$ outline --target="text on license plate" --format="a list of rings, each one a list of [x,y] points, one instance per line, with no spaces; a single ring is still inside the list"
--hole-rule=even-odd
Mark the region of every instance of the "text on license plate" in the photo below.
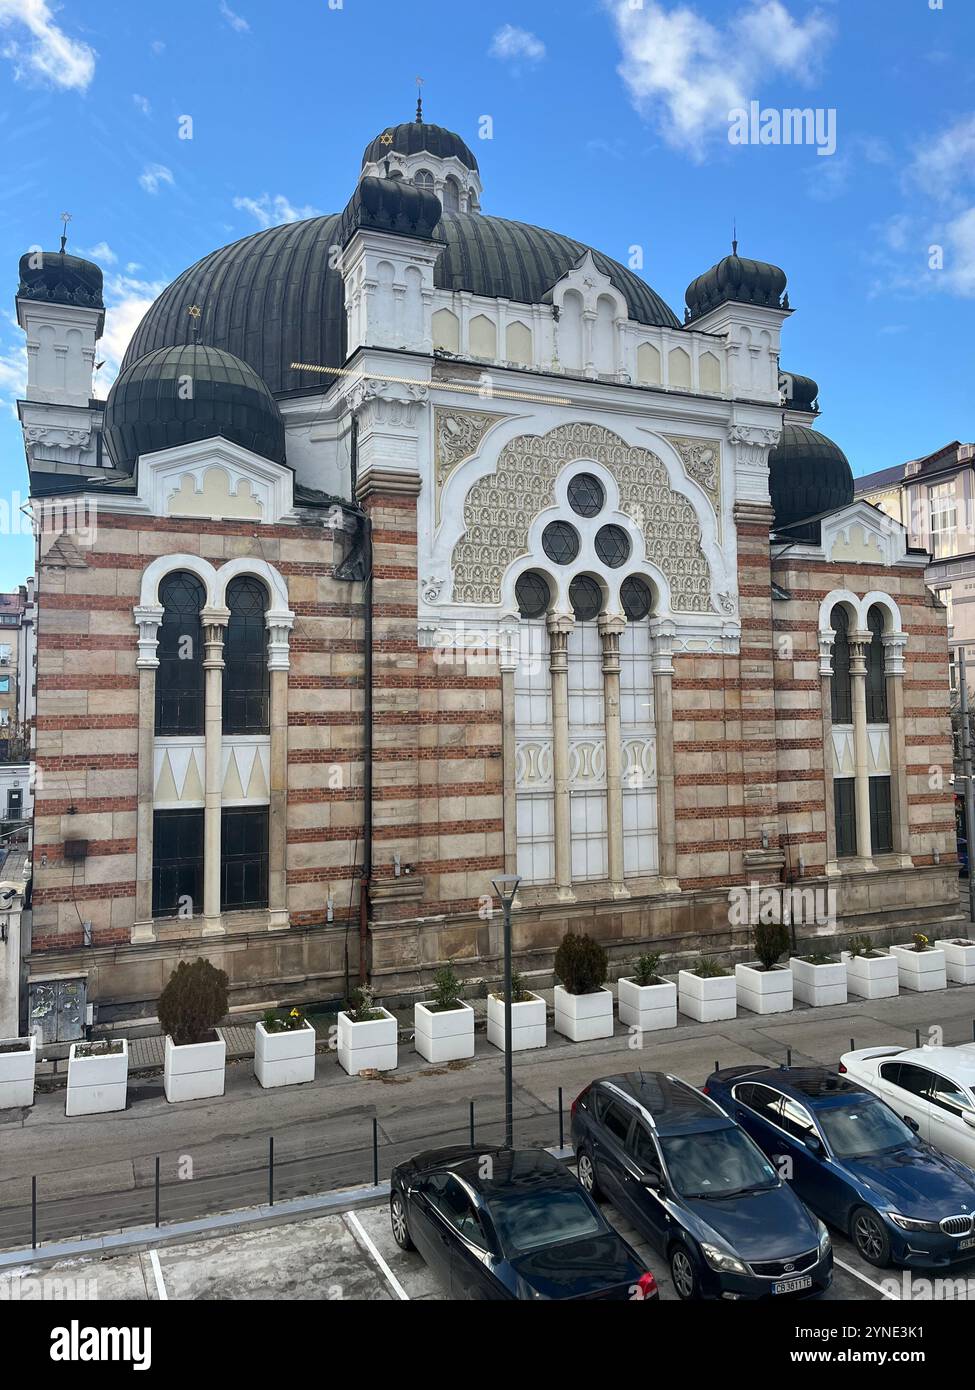
[[[967,1249],[975,1247],[975,1237],[970,1237],[959,1241],[958,1247],[960,1249]]]
[[[812,1287],[812,1277],[799,1277],[775,1283],[772,1287],[772,1295],[786,1294],[801,1291]]]

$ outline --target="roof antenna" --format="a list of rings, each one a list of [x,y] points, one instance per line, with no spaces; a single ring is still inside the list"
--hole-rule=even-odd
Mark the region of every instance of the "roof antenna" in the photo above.
[[[416,81],[418,92],[416,116],[415,121],[419,124],[423,124],[422,101],[422,87],[424,84],[424,78],[417,76]]]
[[[65,254],[67,239],[67,230],[68,224],[72,219],[72,215],[66,211],[61,214],[61,219],[63,226],[63,230],[61,238],[60,254]]]

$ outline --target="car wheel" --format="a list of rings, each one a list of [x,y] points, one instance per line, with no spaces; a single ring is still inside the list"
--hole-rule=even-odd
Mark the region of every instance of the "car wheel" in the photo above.
[[[602,1195],[596,1178],[595,1161],[590,1149],[586,1147],[579,1150],[577,1157],[577,1174],[580,1183],[589,1195],[595,1200],[599,1200]]]
[[[397,1192],[393,1192],[390,1199],[390,1217],[393,1236],[398,1246],[405,1251],[414,1251],[415,1247],[409,1233],[405,1206],[402,1196]]]
[[[886,1267],[891,1263],[890,1254],[890,1241],[881,1219],[874,1211],[866,1207],[859,1207],[854,1212],[851,1221],[851,1237],[860,1255],[871,1264],[880,1267]]]
[[[692,1300],[700,1297],[697,1272],[692,1257],[684,1246],[678,1245],[671,1251],[670,1262],[671,1274],[676,1291],[682,1300]]]

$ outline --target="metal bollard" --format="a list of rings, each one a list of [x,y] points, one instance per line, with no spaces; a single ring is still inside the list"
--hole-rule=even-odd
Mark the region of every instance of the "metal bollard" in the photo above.
[[[372,1121],[373,1143],[373,1186],[378,1188],[379,1182],[379,1162],[378,1139],[378,1119],[374,1116]]]
[[[269,1205],[273,1207],[274,1203],[274,1139],[272,1135],[269,1140],[268,1188],[269,1200]]]

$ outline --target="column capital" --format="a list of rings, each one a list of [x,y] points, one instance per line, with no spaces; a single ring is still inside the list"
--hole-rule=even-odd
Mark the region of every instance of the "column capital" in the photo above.
[[[164,615],[164,606],[157,605],[136,605],[133,609],[134,620],[139,629],[137,669],[157,669],[159,664],[157,654],[158,640],[158,631]]]
[[[509,620],[505,619],[498,632],[498,663],[501,673],[513,673],[518,668],[521,644],[519,625],[513,617]]]
[[[574,620],[571,616],[552,614],[547,621],[547,628],[550,640],[550,670],[567,671],[568,653],[568,639],[575,626]]]
[[[205,654],[203,663],[204,669],[222,669],[224,665],[222,651],[223,653],[224,634],[230,618],[230,609],[207,605],[201,610],[200,617],[203,628]]]
[[[620,671],[620,637],[626,626],[626,619],[620,615],[605,613],[598,618],[598,626],[602,644],[602,668],[604,675],[618,675]]]
[[[676,636],[676,625],[668,620],[652,620],[650,625],[652,638],[651,667],[653,675],[670,675],[674,674],[673,659],[673,649]]]
[[[272,610],[266,611],[265,620],[268,637],[268,670],[273,671],[288,671],[290,667],[290,635],[295,619],[294,613],[288,610]]]
[[[820,630],[818,634],[819,654],[819,671],[822,676],[833,676],[832,657],[835,640],[835,631],[831,629]]]
[[[850,658],[850,668],[852,676],[861,676],[866,674],[866,655],[874,634],[868,631],[858,630],[851,630],[848,635]]]
[[[888,676],[900,677],[905,674],[905,653],[909,634],[901,632],[883,634],[881,638],[885,655],[885,671]]]

